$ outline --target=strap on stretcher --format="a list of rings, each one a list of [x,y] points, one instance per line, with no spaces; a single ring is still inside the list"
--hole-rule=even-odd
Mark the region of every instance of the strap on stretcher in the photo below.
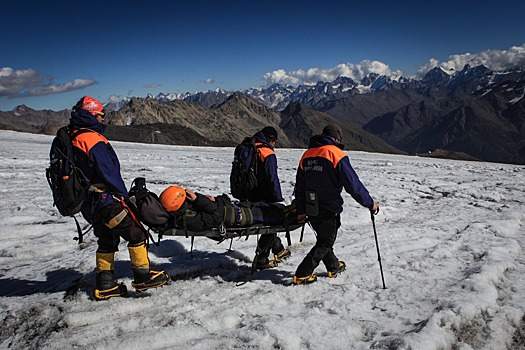
[[[246,227],[229,227],[224,229],[226,230],[222,232],[217,228],[201,231],[191,231],[183,229],[171,228],[163,232],[163,235],[172,236],[184,236],[186,237],[191,236],[193,237],[198,236],[207,237],[213,239],[233,238],[253,235],[270,234],[289,231],[290,232],[302,227],[305,224],[290,224],[287,226],[282,225],[276,226],[272,226],[261,224],[259,224]]]

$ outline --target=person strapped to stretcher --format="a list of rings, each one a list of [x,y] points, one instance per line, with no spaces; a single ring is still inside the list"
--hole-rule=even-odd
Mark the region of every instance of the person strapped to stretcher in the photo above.
[[[281,204],[260,202],[256,203],[250,203],[249,206],[244,206],[239,202],[233,201],[225,194],[214,196],[196,193],[190,189],[185,189],[179,186],[170,186],[163,191],[159,198],[161,203],[164,208],[170,215],[170,221],[168,226],[172,228],[182,229],[192,232],[199,232],[212,229],[217,228],[223,225],[226,227],[247,227],[255,224],[282,225],[285,220],[285,213],[290,212],[290,206],[287,207]]]

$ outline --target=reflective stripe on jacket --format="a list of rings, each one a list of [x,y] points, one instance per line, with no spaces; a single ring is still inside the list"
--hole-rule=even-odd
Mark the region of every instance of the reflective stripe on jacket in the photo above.
[[[296,177],[295,197],[297,202],[297,210],[299,214],[303,214],[305,210],[305,191],[313,191],[317,193],[319,207],[321,207],[336,213],[341,213],[343,209],[343,200],[341,193],[343,188],[361,205],[369,208],[373,206],[373,200],[352,167],[346,153],[337,147],[332,138],[322,135],[316,135],[310,139],[310,147],[303,155],[300,161]]]
[[[102,207],[113,202],[111,195],[116,195],[123,198],[127,198],[128,194],[126,187],[120,173],[120,164],[117,156],[115,152],[107,139],[98,132],[103,130],[102,125],[88,112],[81,111],[79,112],[73,111],[71,115],[71,120],[70,125],[76,130],[86,128],[93,131],[79,134],[73,141],[75,160],[76,164],[90,181],[91,183],[104,184],[105,192],[99,195],[102,199],[100,205]]]
[[[248,199],[249,201],[254,202],[264,201],[270,203],[283,201],[282,192],[278,175],[277,158],[272,146],[266,139],[262,133],[263,132],[259,132],[254,135],[255,141],[255,145],[257,149],[259,157],[259,166],[257,175],[258,183],[258,188],[252,193]]]

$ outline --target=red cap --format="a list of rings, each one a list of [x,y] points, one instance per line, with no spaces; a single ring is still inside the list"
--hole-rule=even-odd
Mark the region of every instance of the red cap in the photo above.
[[[95,116],[100,115],[98,114],[104,115],[104,111],[103,113],[104,108],[102,104],[97,100],[89,96],[85,96],[82,100],[82,104],[81,104],[80,108],[88,111]]]

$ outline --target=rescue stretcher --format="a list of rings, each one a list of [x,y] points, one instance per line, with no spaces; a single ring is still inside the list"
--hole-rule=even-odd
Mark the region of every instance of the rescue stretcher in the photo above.
[[[290,232],[302,227],[304,230],[304,223],[293,223],[293,224],[273,226],[266,224],[257,224],[245,227],[228,227],[216,228],[200,231],[191,231],[183,229],[173,228],[168,229],[163,232],[162,235],[169,236],[200,237],[206,237],[217,241],[221,241],[228,239],[247,237],[253,235],[271,234],[275,233],[286,232],[288,237]]]
[[[282,232],[286,232],[286,237],[288,246],[291,246],[291,241],[290,232],[302,227],[300,241],[302,242],[304,231],[305,223],[291,223],[281,225],[273,226],[266,224],[256,224],[245,227],[224,227],[216,228],[200,231],[191,231],[183,229],[171,228],[166,230],[161,234],[159,234],[159,241],[162,235],[171,236],[180,236],[188,238],[191,238],[191,248],[190,252],[193,252],[194,241],[195,237],[205,237],[217,241],[220,243],[228,239],[231,239],[230,248],[234,238],[240,238],[245,237],[247,238],[252,235],[274,234]],[[256,255],[252,262],[251,275],[253,275],[256,271],[257,256],[259,255],[259,248],[257,245]]]
[[[302,242],[304,233],[305,223],[289,223],[275,226],[264,224],[256,224],[245,227],[227,227],[223,226],[200,231],[192,231],[182,228],[170,228],[166,229],[161,232],[156,232],[158,235],[158,242],[155,242],[150,233],[150,237],[155,245],[159,245],[160,241],[163,236],[176,236],[190,238],[191,240],[191,246],[190,253],[193,254],[193,250],[195,237],[205,237],[221,243],[230,238],[230,250],[234,239],[235,238],[239,238],[246,237],[246,241],[250,235],[275,234],[285,232],[288,246],[291,246],[291,237],[290,232],[294,231],[301,227],[300,243]],[[252,262],[251,275],[253,275],[257,270],[256,268],[257,258],[260,252],[258,244],[255,257]]]

